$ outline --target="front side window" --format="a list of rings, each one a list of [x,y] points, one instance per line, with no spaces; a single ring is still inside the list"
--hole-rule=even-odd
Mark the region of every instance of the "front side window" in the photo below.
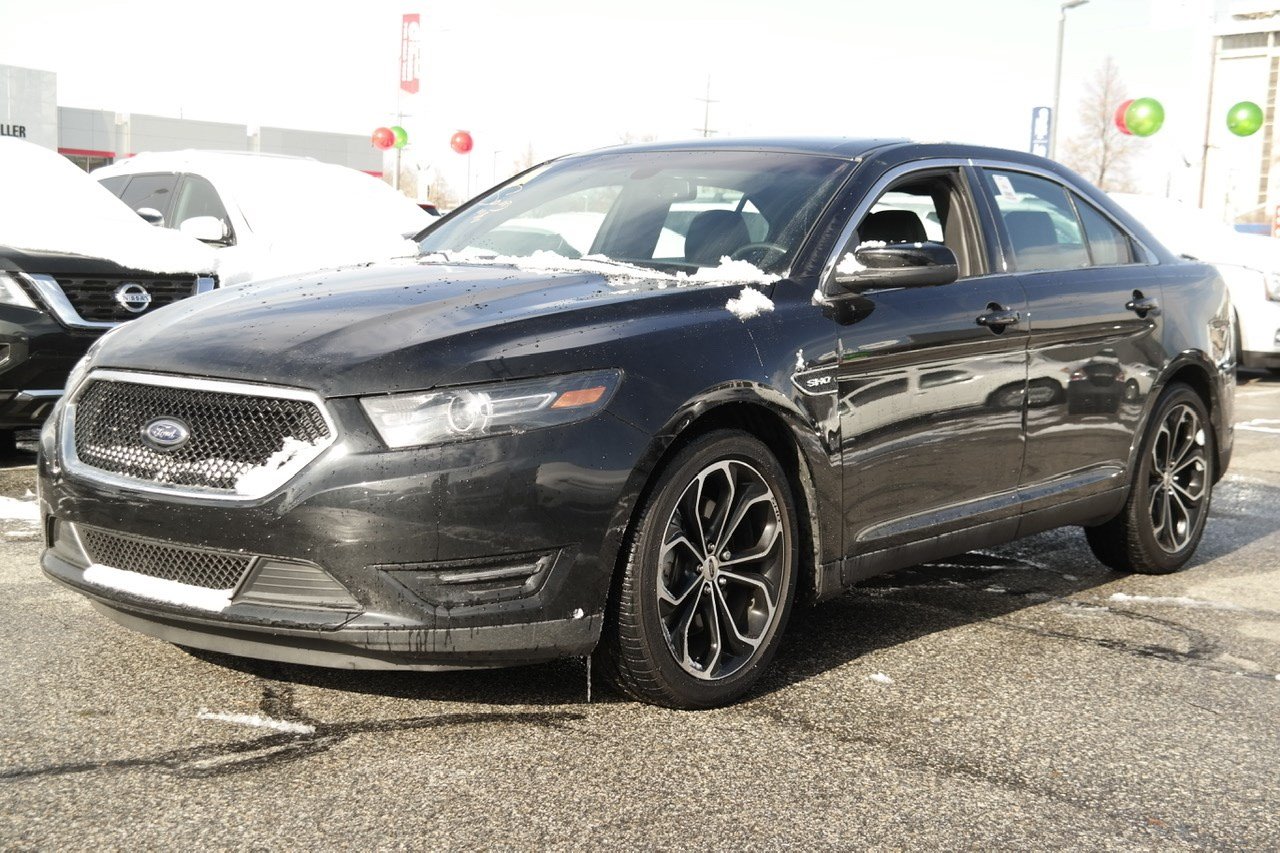
[[[186,220],[198,217],[212,217],[222,222],[227,234],[231,233],[230,219],[216,191],[210,182],[202,177],[190,174],[185,176],[176,194],[172,214],[169,219],[170,227],[179,228]]]
[[[853,165],[842,159],[791,153],[720,151],[658,151],[597,154],[558,161],[513,180],[432,228],[420,241],[421,251],[461,258],[485,254],[528,258],[541,251],[566,258],[588,258],[644,266],[672,273],[722,265],[725,258],[745,261],[769,273],[785,273],[816,219]]]
[[[174,174],[147,174],[133,176],[120,198],[126,205],[135,210],[146,208],[155,209],[163,214],[168,210],[178,176]]]
[[[1025,173],[987,169],[983,171],[986,188],[999,212],[1009,238],[1017,270],[1024,272],[1080,268],[1091,265],[1082,228],[1065,189],[1056,183]]]

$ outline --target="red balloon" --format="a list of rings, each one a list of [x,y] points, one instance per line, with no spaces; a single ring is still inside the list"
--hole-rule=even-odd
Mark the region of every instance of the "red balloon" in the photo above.
[[[371,140],[372,144],[377,148],[381,150],[386,150],[392,148],[396,142],[394,133],[389,127],[379,127],[372,133]]]
[[[1126,120],[1126,114],[1129,108],[1133,103],[1135,99],[1127,99],[1120,104],[1116,110],[1114,116],[1114,121],[1117,127],[1123,134],[1132,135],[1132,131],[1128,128]]]
[[[453,150],[460,154],[464,154],[468,153],[472,150],[474,142],[471,134],[467,131],[463,130],[459,130],[452,135],[450,143]]]

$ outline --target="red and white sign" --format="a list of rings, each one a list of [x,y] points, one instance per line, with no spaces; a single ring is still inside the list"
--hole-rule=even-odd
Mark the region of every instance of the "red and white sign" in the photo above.
[[[420,85],[419,77],[420,67],[420,14],[403,14],[402,23],[400,66],[400,89],[411,94],[418,94]]]

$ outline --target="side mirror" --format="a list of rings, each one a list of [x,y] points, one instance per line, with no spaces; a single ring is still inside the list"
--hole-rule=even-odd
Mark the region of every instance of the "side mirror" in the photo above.
[[[951,249],[939,243],[927,242],[883,244],[877,243],[863,245],[845,255],[836,268],[835,282],[850,291],[872,287],[916,287],[940,285],[955,281],[958,276],[957,260]]]
[[[136,213],[145,221],[149,224],[159,227],[164,227],[164,218],[161,212],[153,208],[146,207],[136,209]]]
[[[180,224],[178,229],[180,232],[206,243],[226,244],[228,239],[228,228],[222,220],[211,216],[197,216],[185,220]]]

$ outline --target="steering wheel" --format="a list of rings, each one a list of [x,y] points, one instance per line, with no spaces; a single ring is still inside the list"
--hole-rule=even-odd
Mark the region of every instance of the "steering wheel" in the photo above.
[[[733,260],[740,260],[749,252],[755,250],[765,250],[761,257],[764,257],[768,252],[772,251],[782,254],[786,253],[787,249],[779,244],[767,241],[761,241],[759,242],[751,242],[744,245],[735,250],[729,257]]]

